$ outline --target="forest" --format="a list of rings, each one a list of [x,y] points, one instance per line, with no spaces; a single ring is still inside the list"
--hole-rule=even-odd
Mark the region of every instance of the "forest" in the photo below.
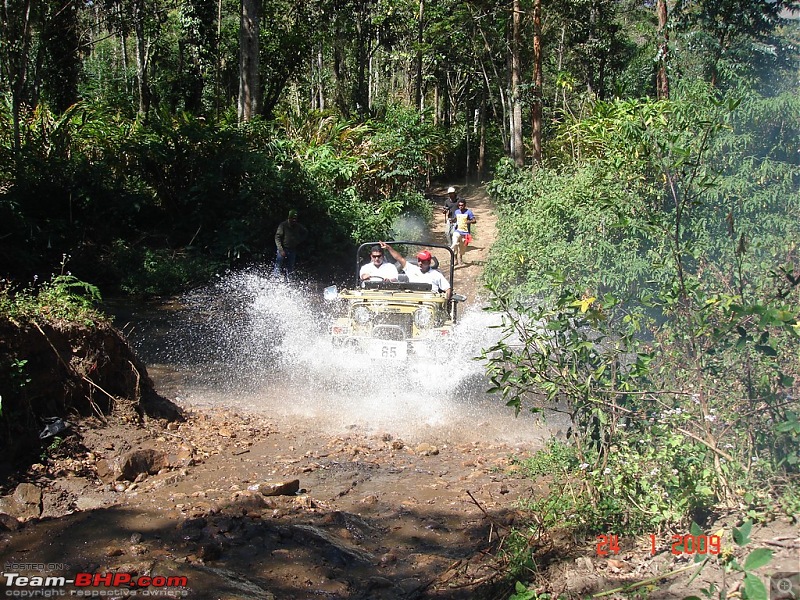
[[[291,208],[314,234],[307,252],[336,262],[362,240],[391,236],[396,217],[410,212],[430,219],[433,207],[425,192],[437,181],[486,184],[498,209],[500,236],[485,272],[495,308],[506,315],[505,335],[486,355],[493,390],[514,410],[534,410],[565,401],[573,424],[569,441],[524,464],[531,477],[553,476],[552,493],[529,506],[535,528],[563,524],[591,533],[620,523],[631,533],[705,522],[720,511],[737,510],[753,521],[800,513],[800,408],[798,404],[800,351],[800,2],[792,0],[512,0],[503,3],[415,0],[241,0],[6,0],[0,12],[0,272],[4,313],[14,313],[26,291],[79,282],[104,294],[158,295],[187,289],[230,267],[273,260],[273,230]],[[532,566],[519,559],[520,578]]]

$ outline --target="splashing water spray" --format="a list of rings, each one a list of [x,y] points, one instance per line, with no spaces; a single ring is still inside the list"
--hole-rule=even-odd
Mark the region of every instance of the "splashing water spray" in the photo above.
[[[409,440],[439,438],[478,441],[516,442],[540,441],[550,435],[544,424],[524,412],[517,419],[498,397],[485,395],[488,384],[483,363],[475,358],[492,343],[499,330],[489,327],[498,323],[500,317],[474,307],[462,313],[441,359],[410,357],[407,362],[376,361],[350,351],[333,348],[328,332],[332,308],[324,304],[315,284],[307,282],[277,283],[264,272],[251,270],[223,275],[216,284],[185,296],[182,310],[169,314],[168,333],[158,347],[147,348],[133,337],[161,392],[190,406],[222,406],[263,414],[286,423],[307,419],[314,428],[331,433],[357,429],[369,432],[386,431]]]

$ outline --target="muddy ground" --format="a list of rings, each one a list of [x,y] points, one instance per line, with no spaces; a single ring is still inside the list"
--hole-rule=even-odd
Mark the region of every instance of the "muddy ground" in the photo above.
[[[596,541],[526,527],[528,516],[517,509],[519,499],[542,494],[544,484],[521,477],[512,457],[529,455],[544,443],[544,437],[519,443],[484,440],[478,421],[467,434],[426,432],[409,437],[388,426],[378,431],[355,424],[335,433],[310,419],[288,420],[236,407],[199,408],[178,403],[183,416],[147,413],[135,402],[119,399],[109,404],[110,414],[76,418],[61,442],[55,440],[28,469],[10,475],[4,483],[0,509],[0,562],[8,574],[75,577],[80,572],[185,577],[185,587],[153,587],[135,590],[140,595],[229,600],[251,598],[300,599],[509,598],[514,584],[506,576],[511,527],[520,527],[538,566],[537,591],[576,599],[606,592],[605,598],[629,597],[613,589],[652,579],[634,593],[644,598],[681,598],[727,576],[728,591],[737,589],[739,578],[711,565],[691,583],[690,557],[670,554],[671,533],[659,532],[655,557],[648,539],[636,539],[619,532],[620,554],[598,557]],[[800,540],[796,521],[782,519],[755,530],[752,547],[767,547],[776,552],[772,562],[758,571],[766,583],[770,574],[800,572]],[[479,218],[480,232],[467,255],[467,264],[458,268],[462,288],[474,303],[481,292],[478,278],[493,238],[494,217],[487,199],[472,189],[464,193]],[[20,597],[43,586],[10,585],[6,574],[4,594]],[[721,517],[712,530],[737,524],[734,516]],[[129,589],[100,587],[97,595],[129,593]],[[75,586],[58,586],[71,594]]]

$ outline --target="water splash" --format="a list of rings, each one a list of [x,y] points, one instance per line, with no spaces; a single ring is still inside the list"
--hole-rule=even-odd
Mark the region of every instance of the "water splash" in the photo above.
[[[169,344],[143,359],[167,362],[155,368],[165,385],[185,403],[230,406],[269,414],[276,418],[312,420],[317,428],[331,432],[357,428],[367,431],[389,431],[410,439],[438,436],[512,441],[539,439],[546,433],[532,418],[515,419],[512,411],[496,398],[486,395],[485,365],[475,358],[497,337],[499,316],[472,306],[462,314],[451,338],[445,341],[446,353],[436,360],[413,358],[406,363],[378,362],[332,347],[328,332],[333,307],[323,302],[317,284],[310,282],[279,283],[257,269],[224,275],[216,284],[183,297],[183,309],[170,314]],[[179,383],[165,375],[171,368],[182,373]]]

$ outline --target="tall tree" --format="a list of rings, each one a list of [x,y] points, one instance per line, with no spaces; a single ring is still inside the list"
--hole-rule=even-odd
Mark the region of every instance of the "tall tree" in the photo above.
[[[521,26],[522,14],[519,0],[513,0],[512,11],[511,70],[512,130],[512,152],[514,161],[517,166],[522,167],[525,161],[525,155],[522,126],[521,70]]]
[[[542,149],[543,87],[541,29],[541,18],[542,4],[541,0],[533,0],[533,82],[534,86],[532,102],[532,145],[533,161],[536,165],[542,162]]]
[[[12,114],[13,140],[15,150],[19,150],[21,143],[20,123],[22,107],[26,100],[25,94],[29,81],[29,66],[33,33],[34,22],[36,15],[33,0],[5,0],[2,7],[2,14],[0,45],[2,60],[2,75],[11,91]]]
[[[44,55],[41,78],[46,96],[52,108],[60,113],[78,101],[78,83],[81,71],[80,55],[84,42],[80,30],[78,3],[73,0],[65,2],[61,0],[51,1],[46,4],[49,14],[44,17],[41,38],[41,51]]]
[[[667,72],[667,62],[669,50],[669,35],[667,27],[668,19],[668,13],[667,0],[657,0],[656,10],[658,21],[659,45],[657,60],[657,70],[656,87],[658,99],[669,99],[669,84]]]
[[[259,67],[259,37],[261,5],[261,0],[242,0],[240,18],[240,33],[239,88],[237,116],[240,122],[250,121],[257,113],[259,105],[260,82]]]

